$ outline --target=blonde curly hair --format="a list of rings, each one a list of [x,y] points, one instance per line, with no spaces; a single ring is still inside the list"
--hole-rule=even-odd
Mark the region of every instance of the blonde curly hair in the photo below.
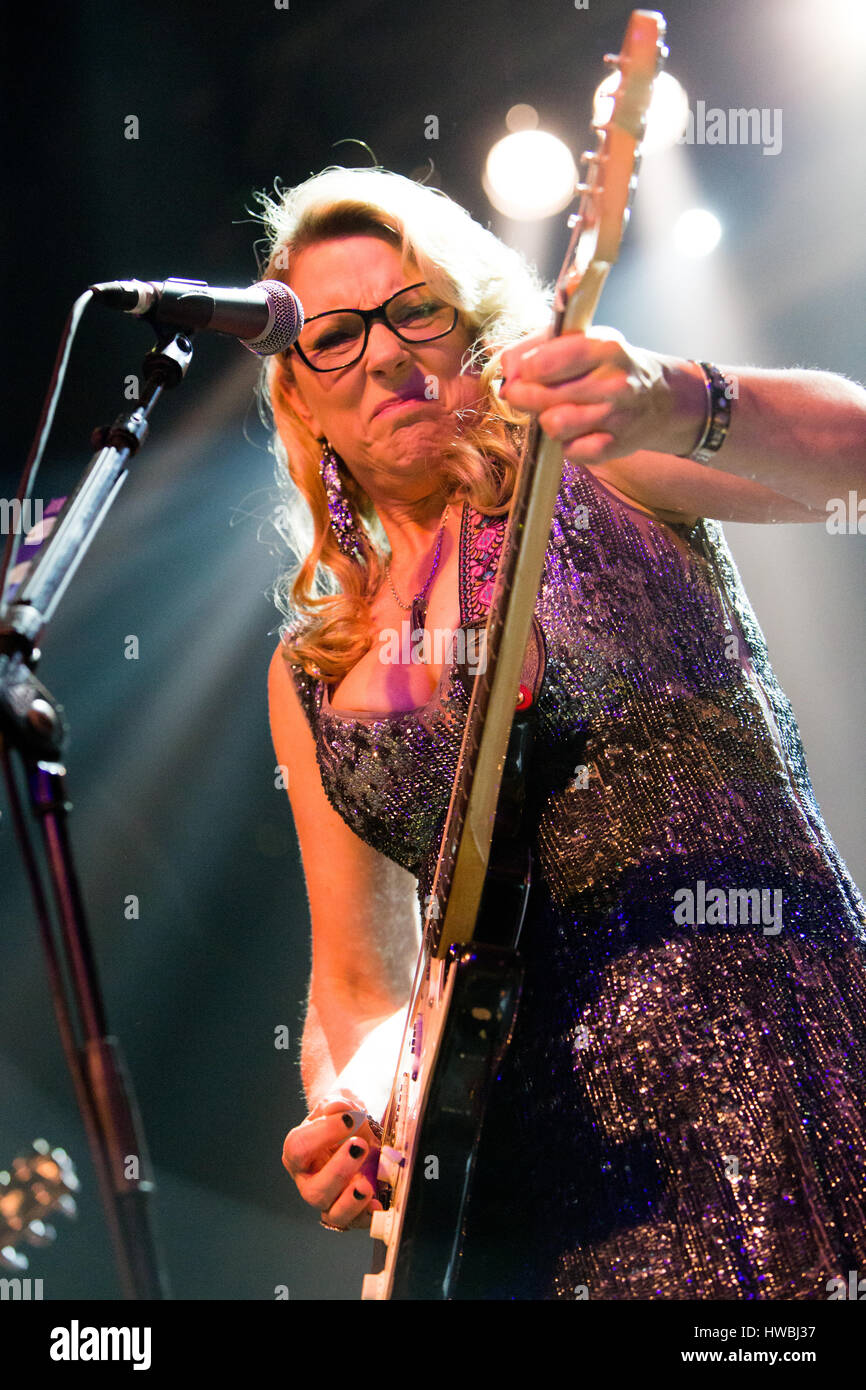
[[[310,245],[336,236],[362,233],[382,237],[400,250],[407,273],[416,271],[445,302],[457,306],[475,337],[462,368],[478,372],[480,408],[473,423],[464,422],[440,462],[447,497],[465,500],[487,515],[507,513],[513,491],[526,417],[515,413],[497,393],[500,352],[525,335],[542,329],[550,319],[551,293],[523,257],[500,240],[442,192],[380,168],[348,169],[334,166],[283,193],[275,183],[275,196],[258,193],[268,244],[260,275],[290,283],[292,257]],[[273,522],[297,561],[281,576],[274,588],[275,603],[286,619],[279,631],[285,660],[329,681],[339,680],[371,648],[370,604],[383,581],[389,545],[371,500],[344,465],[339,468],[343,491],[353,511],[361,541],[362,559],[351,558],[340,550],[330,521],[320,469],[321,444],[292,408],[284,386],[293,380],[290,352],[268,357],[263,366],[259,390],[264,417],[273,427],[271,447],[277,461],[277,482],[281,497]]]

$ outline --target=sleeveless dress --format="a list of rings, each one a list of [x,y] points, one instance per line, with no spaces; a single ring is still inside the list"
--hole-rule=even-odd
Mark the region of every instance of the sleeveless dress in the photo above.
[[[830,837],[814,795],[794,714],[770,667],[766,646],[718,522],[666,526],[618,500],[580,464],[566,462],[536,607],[547,651],[529,789],[535,873],[520,944],[526,976],[514,1037],[494,1087],[471,1192],[458,1299],[827,1299],[852,1270],[866,1271],[866,907]],[[438,690],[420,709],[388,716],[330,709],[325,683],[291,667],[315,740],[323,786],[332,805],[363,840],[416,875],[422,905],[431,884],[469,699],[455,663],[445,663]],[[460,623],[484,623],[506,524],[466,505],[460,525]]]

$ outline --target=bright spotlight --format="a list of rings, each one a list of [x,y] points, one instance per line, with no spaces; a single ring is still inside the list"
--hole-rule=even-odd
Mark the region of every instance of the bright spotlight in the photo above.
[[[682,213],[675,224],[673,233],[675,248],[680,255],[694,259],[703,257],[712,253],[720,241],[722,230],[719,220],[709,211],[697,207]]]
[[[662,72],[654,79],[651,101],[646,117],[646,126],[644,138],[641,144],[641,154],[645,156],[672,147],[686,131],[688,122],[688,97],[682,85],[668,73]],[[613,112],[613,98],[622,78],[618,71],[609,75],[597,88],[594,97],[594,121],[599,124],[607,124]]]
[[[504,137],[490,150],[482,180],[484,189],[491,202],[503,215],[516,220],[530,221],[542,219],[562,210],[573,199],[576,183],[576,169],[572,155],[564,143],[550,133],[538,130],[524,129]]]
[[[516,132],[526,129],[534,129],[538,128],[539,118],[536,109],[527,103],[517,103],[509,109],[505,119],[506,128],[511,132]]]
[[[687,93],[677,79],[663,71],[656,77],[647,117],[645,136],[641,146],[642,155],[652,154],[671,147],[685,134],[688,124],[689,111]]]
[[[848,45],[863,46],[866,41],[866,11],[861,0],[824,0],[821,12],[821,30],[831,32],[836,42]]]

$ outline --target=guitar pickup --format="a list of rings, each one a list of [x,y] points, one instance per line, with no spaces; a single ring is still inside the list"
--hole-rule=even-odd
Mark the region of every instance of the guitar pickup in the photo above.
[[[420,1058],[422,1054],[423,1038],[423,1020],[421,1015],[419,1014],[414,1023],[410,1051],[413,1058],[411,1074],[411,1078],[414,1082],[418,1079]]]

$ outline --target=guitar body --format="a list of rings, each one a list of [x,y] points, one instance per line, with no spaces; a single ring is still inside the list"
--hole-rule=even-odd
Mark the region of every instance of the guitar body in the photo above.
[[[525,826],[526,779],[531,760],[537,702],[544,671],[544,639],[534,613],[562,470],[562,448],[541,435],[535,420],[528,431],[485,632],[486,668],[475,677],[458,765],[424,923],[424,936],[393,1089],[384,1121],[378,1178],[383,1210],[372,1214],[371,1235],[380,1244],[362,1292],[363,1299],[453,1299],[458,1284],[469,1193],[487,1102],[513,1032],[523,978],[517,947],[531,884],[530,836]],[[580,209],[558,284],[553,333],[586,331],[626,226],[652,83],[664,56],[664,18],[653,11],[633,11],[619,57],[610,60],[621,73],[608,120],[594,122],[599,148],[588,156]]]
[[[388,1237],[379,1247],[373,1273],[365,1278],[363,1298],[442,1300],[453,1297],[459,1272],[466,1204],[489,1093],[511,1035],[519,1001],[522,972],[516,951],[477,942],[456,950],[446,963],[431,959],[423,1006],[413,1028],[413,1038],[431,1042],[423,1057],[417,1045],[402,1061],[403,1093],[395,1134],[397,1151],[405,1157],[406,1179],[400,1188],[400,1201],[375,1217],[378,1233]]]
[[[445,958],[424,955],[425,972],[402,1048],[393,1120],[380,1165],[380,1195],[391,1202],[387,1210],[374,1214],[371,1234],[382,1239],[363,1289],[364,1299],[449,1299],[455,1294],[465,1223],[465,1210],[489,1094],[512,1034],[518,1008],[523,973],[517,946],[531,886],[531,855],[523,835],[525,781],[534,731],[534,710],[515,716],[504,773],[489,869],[473,942],[451,948]]]

